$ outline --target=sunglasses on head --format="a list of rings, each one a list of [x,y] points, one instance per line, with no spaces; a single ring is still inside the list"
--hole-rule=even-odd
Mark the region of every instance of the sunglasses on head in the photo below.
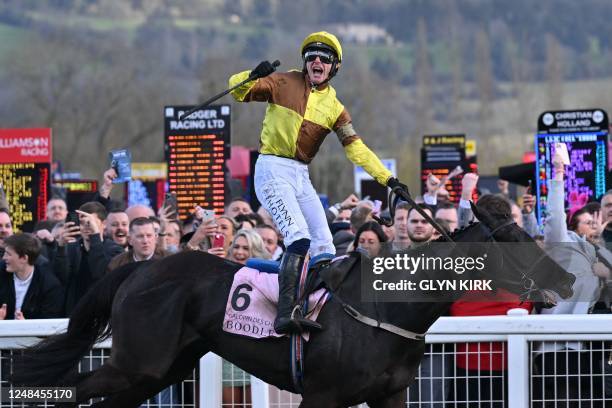
[[[333,54],[323,51],[319,50],[316,50],[312,51],[308,51],[304,54],[304,58],[306,62],[311,62],[315,61],[318,56],[320,60],[320,61],[325,64],[329,64],[333,63],[334,59],[334,58]]]

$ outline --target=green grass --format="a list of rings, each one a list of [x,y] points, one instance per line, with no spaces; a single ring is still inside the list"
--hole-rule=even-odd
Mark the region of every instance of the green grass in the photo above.
[[[136,30],[143,22],[143,18],[128,18],[118,19],[98,17],[73,15],[71,16],[48,14],[37,12],[30,12],[28,16],[35,20],[52,24],[53,25],[69,27],[79,27],[91,29],[97,31],[107,31],[119,29],[126,30]]]
[[[380,60],[382,61],[391,60],[399,65],[401,72],[411,72],[414,62],[412,46],[406,45],[376,45],[360,46],[354,45],[350,47],[355,49],[358,52],[363,52],[365,50],[370,61]]]

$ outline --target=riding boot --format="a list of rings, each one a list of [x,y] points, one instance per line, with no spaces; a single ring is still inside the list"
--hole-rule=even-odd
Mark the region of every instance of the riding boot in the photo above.
[[[289,252],[286,252],[282,259],[279,272],[279,291],[278,310],[274,325],[275,332],[283,334],[290,333],[301,333],[302,331],[317,330],[322,329],[322,326],[316,322],[303,317],[301,307],[298,303],[299,298],[297,292],[298,282],[303,265],[305,257],[301,255]]]

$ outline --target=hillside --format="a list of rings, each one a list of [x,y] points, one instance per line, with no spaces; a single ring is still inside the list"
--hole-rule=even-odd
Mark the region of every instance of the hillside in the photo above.
[[[608,91],[612,75],[611,26],[607,20],[612,3],[602,0],[575,2],[567,0],[528,1],[452,0],[433,2],[422,0],[401,1],[319,0],[303,4],[278,0],[242,0],[234,2],[190,0],[178,2],[159,0],[6,0],[0,6],[0,74],[5,85],[0,92],[0,117],[5,126],[53,126],[56,141],[54,155],[69,169],[80,169],[86,176],[97,177],[106,160],[101,152],[120,145],[132,148],[136,160],[162,159],[161,108],[166,104],[192,104],[223,89],[229,74],[255,66],[262,59],[281,59],[283,70],[302,66],[296,49],[306,33],[324,28],[339,34],[345,47],[345,60],[334,85],[353,117],[358,132],[381,156],[401,158],[401,176],[415,186],[421,134],[462,131],[479,142],[482,172],[494,173],[498,166],[520,161],[523,151],[531,148],[537,115],[547,109],[597,106],[612,111],[612,101]],[[341,195],[351,190],[351,164],[337,159],[343,152],[334,137],[328,138],[313,165],[313,176],[320,189]],[[256,147],[264,106],[239,105],[234,108],[233,143]],[[338,190],[337,182],[326,176],[329,172],[350,180]],[[84,139],[91,140],[91,144],[75,143]]]

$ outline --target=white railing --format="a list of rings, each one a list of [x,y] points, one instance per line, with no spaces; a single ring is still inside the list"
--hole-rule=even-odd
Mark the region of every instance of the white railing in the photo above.
[[[463,317],[442,317],[429,329],[426,341],[432,344],[439,343],[450,344],[480,342],[503,342],[508,356],[507,384],[507,408],[524,408],[530,406],[531,364],[534,342],[577,341],[612,341],[612,315],[512,315],[508,316]],[[46,320],[4,321],[0,322],[0,350],[17,349],[35,342],[42,337],[65,330],[67,319],[51,319]],[[195,405],[204,408],[217,408],[222,406],[222,363],[220,357],[210,354],[200,360],[198,386],[199,403]],[[288,393],[282,392],[279,403],[279,395],[274,388],[251,376],[251,388],[252,408],[285,407],[293,407],[299,405],[299,398],[294,398],[290,401]],[[106,342],[97,347],[108,348],[110,343]],[[612,406],[612,400],[604,400]]]

